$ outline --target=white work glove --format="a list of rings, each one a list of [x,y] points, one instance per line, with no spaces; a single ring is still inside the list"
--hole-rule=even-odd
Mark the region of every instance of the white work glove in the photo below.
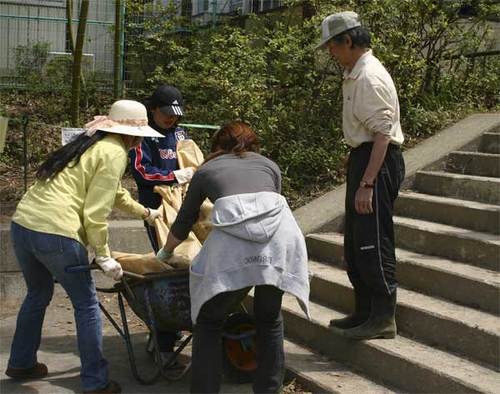
[[[189,167],[182,169],[173,171],[175,176],[177,180],[180,185],[190,182],[194,174],[195,170],[193,167]]]
[[[123,271],[121,265],[114,259],[110,257],[104,256],[96,256],[95,261],[100,267],[106,276],[111,277],[114,281],[119,281],[123,275]]]
[[[161,212],[159,209],[155,209],[147,208],[145,209],[148,211],[148,215],[143,219],[151,226],[153,226],[156,218],[162,217],[161,216]]]
[[[156,258],[162,262],[165,263],[167,263],[168,259],[173,255],[173,252],[166,251],[163,246],[158,252],[156,255]]]

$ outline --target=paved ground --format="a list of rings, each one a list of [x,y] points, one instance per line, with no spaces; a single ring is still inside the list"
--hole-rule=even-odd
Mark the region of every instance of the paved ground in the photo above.
[[[2,307],[0,315],[0,393],[44,393],[49,394],[80,392],[79,365],[72,307],[62,290],[56,285],[58,289],[48,310],[45,320],[41,348],[39,352],[39,361],[46,363],[49,369],[49,376],[42,380],[19,383],[9,379],[2,373],[5,371],[12,337],[14,330],[17,310]],[[157,383],[151,386],[143,386],[136,382],[132,376],[124,343],[111,324],[104,317],[104,353],[110,364],[110,377],[118,381],[122,386],[124,393],[188,393],[190,374],[178,382],[170,383],[162,379]],[[144,325],[130,312],[129,317],[134,347],[138,366],[146,374],[153,366],[153,362],[145,351],[146,335]],[[251,393],[251,385],[238,385],[224,384],[222,393]],[[101,300],[114,316],[118,318],[118,311],[116,299],[108,295],[104,296],[100,294]],[[188,362],[190,356],[190,347],[183,351],[182,358]]]

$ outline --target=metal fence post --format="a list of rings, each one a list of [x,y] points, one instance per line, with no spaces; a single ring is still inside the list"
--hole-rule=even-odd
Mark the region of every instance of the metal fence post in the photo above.
[[[24,172],[24,192],[28,191],[27,190],[28,180],[28,164],[29,166],[28,159],[28,149],[27,132],[27,128],[29,121],[29,117],[25,113],[22,117],[23,135],[23,142]]]
[[[121,32],[120,37],[120,52],[121,50],[120,57],[120,97],[123,97],[124,91],[125,69],[124,65],[125,57],[125,24],[126,2],[127,1],[123,0],[121,4],[120,13],[121,13],[120,18],[121,27],[120,32]]]

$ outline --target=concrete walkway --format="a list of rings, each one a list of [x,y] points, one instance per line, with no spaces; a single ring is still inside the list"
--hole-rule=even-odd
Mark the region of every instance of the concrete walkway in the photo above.
[[[38,354],[39,361],[47,364],[50,373],[46,379],[20,382],[11,380],[4,375],[10,351],[10,347],[15,327],[17,310],[2,308],[0,316],[0,393],[41,393],[48,394],[81,392],[79,374],[80,364],[78,355],[73,310],[69,301],[62,289],[56,285],[56,292],[47,312],[43,329],[41,348]],[[156,384],[149,386],[140,385],[133,377],[130,368],[125,344],[112,325],[103,316],[104,328],[104,353],[110,365],[110,378],[118,381],[121,385],[124,393],[185,393],[189,392],[190,375],[185,376],[181,381],[170,383],[161,378]],[[128,308],[127,312],[138,368],[146,375],[149,369],[153,368],[153,361],[145,351],[146,333],[145,327]],[[102,294],[98,295],[104,306],[112,313],[113,317],[119,320],[116,296]],[[222,393],[252,393],[250,385],[238,385],[224,384]],[[184,361],[189,361],[191,348],[187,346],[182,355]]]

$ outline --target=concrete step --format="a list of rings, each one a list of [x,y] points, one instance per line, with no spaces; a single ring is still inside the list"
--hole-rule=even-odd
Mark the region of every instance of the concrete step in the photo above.
[[[404,216],[436,222],[469,229],[483,232],[487,232],[495,234],[500,234],[500,206],[446,197],[436,196],[408,191],[401,192],[395,203],[395,213],[400,216]]]
[[[479,309],[495,314],[500,314],[500,273],[493,271],[437,257],[424,255],[398,248],[396,254],[398,263],[396,272],[398,281],[405,287],[426,294],[446,299],[464,305]],[[338,233],[325,233],[321,234],[312,234],[307,236],[306,240],[310,257],[319,260],[340,266],[343,260],[343,235]]]
[[[2,224],[0,228],[0,299],[4,302],[15,305],[20,303],[24,297],[26,290],[25,283],[16,260],[10,237],[10,225]],[[134,220],[124,220],[122,221],[110,221],[109,224],[110,247],[112,251],[118,251],[136,253],[149,253],[152,249],[142,221]]]
[[[109,221],[109,244],[112,251],[117,251],[135,253],[148,253],[152,251],[151,246],[142,221],[132,220],[124,220],[120,221]],[[20,270],[15,257],[10,237],[10,225],[1,224],[0,227],[0,272],[11,272]]]
[[[331,360],[303,346],[289,340],[285,340],[285,357],[287,372],[290,378],[295,378],[303,389],[316,393],[325,393],[348,394],[359,393],[382,394],[391,394],[396,392],[391,389],[374,382],[354,371],[346,366]]]
[[[456,173],[473,175],[491,177],[500,177],[500,154],[476,152],[457,151],[449,153],[447,164],[446,166],[448,171]]]
[[[492,204],[500,204],[500,178],[474,176],[474,175],[455,174],[447,172],[423,171],[419,171],[416,176],[414,187],[418,192],[434,195],[456,198],[481,202]]]
[[[309,303],[312,319],[308,320],[301,311],[294,297],[286,295],[283,300],[283,313],[285,321],[285,334],[291,339],[299,341],[333,359],[351,366],[371,379],[379,380],[386,384],[406,392],[423,393],[498,393],[498,372],[452,354],[401,336],[391,340],[352,341],[336,335],[327,326],[331,319],[343,317],[345,315],[314,302]]]
[[[490,314],[404,289],[400,287],[398,291],[397,318],[398,330],[407,336],[416,338],[432,346],[437,346],[466,356],[472,359],[487,363],[494,367],[499,368],[500,318]],[[309,261],[309,268],[313,275],[311,282],[311,299],[335,309],[346,313],[352,311],[354,299],[353,291],[346,272],[339,268],[313,261]]]
[[[479,151],[482,152],[489,153],[500,154],[500,134],[497,132],[488,132],[483,134],[481,138],[481,142],[479,147]]]
[[[498,271],[500,268],[500,237],[493,234],[472,231],[452,226],[415,219],[397,216],[393,218],[394,222],[395,235],[397,245],[406,249],[429,255],[439,256],[453,260],[464,262],[487,269]]]

